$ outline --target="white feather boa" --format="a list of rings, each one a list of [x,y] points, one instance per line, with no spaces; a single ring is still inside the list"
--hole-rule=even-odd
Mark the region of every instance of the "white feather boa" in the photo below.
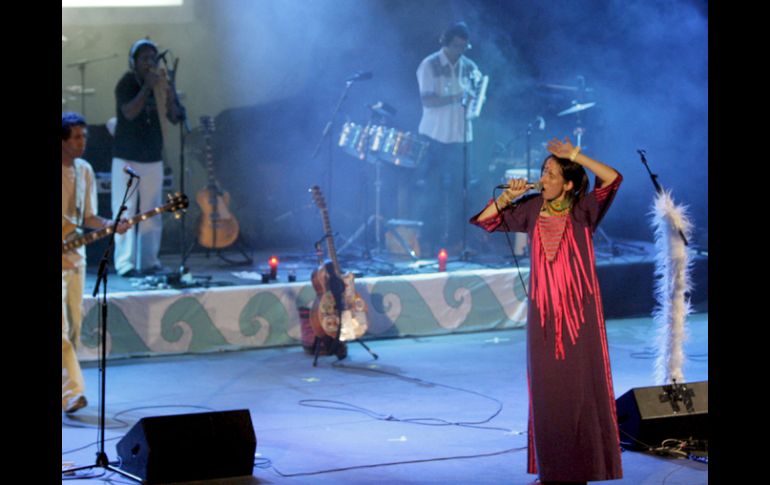
[[[656,247],[655,292],[657,303],[652,315],[657,329],[657,357],[655,365],[655,382],[659,385],[670,384],[674,381],[680,383],[684,382],[683,368],[684,360],[683,343],[687,339],[686,319],[692,310],[689,298],[691,287],[691,263],[690,252],[679,234],[680,229],[689,242],[692,230],[686,207],[676,205],[669,191],[664,191],[656,196],[652,213]]]

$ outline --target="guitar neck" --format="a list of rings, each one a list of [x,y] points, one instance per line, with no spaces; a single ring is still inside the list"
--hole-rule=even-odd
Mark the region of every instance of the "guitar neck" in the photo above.
[[[64,252],[69,251],[91,243],[113,233],[113,226],[111,226],[101,229],[93,231],[72,241],[63,243],[62,248]],[[141,214],[135,216],[127,220],[130,227],[137,223],[161,213],[167,210],[168,206],[161,206]]]
[[[335,271],[338,276],[341,275],[340,267],[337,258],[335,245],[328,213],[328,210],[322,209],[322,214],[324,229],[326,235],[326,239],[329,256],[332,261]]]
[[[211,135],[208,129],[204,138],[206,158],[206,162],[208,185],[209,188],[215,188],[217,184],[215,179],[213,157],[211,145]]]

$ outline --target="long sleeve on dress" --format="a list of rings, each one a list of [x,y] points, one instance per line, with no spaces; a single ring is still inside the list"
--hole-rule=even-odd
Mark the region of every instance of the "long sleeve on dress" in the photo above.
[[[509,232],[530,232],[532,219],[531,210],[533,205],[539,207],[542,203],[542,196],[539,194],[527,195],[501,209],[501,212],[489,218],[482,221],[478,220],[479,215],[490,205],[494,203],[494,199],[490,199],[486,206],[477,214],[470,219],[469,223],[476,225],[488,232],[500,231]]]

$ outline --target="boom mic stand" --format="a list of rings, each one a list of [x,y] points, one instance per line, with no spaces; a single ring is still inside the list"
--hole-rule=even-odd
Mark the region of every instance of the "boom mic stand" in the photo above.
[[[317,157],[322,145],[329,135],[333,124],[342,104],[347,97],[350,89],[354,82],[353,80],[348,80],[344,89],[334,109],[330,118],[324,128],[321,136],[311,156],[311,160],[313,160]],[[326,192],[329,204],[331,208],[332,184],[332,179],[333,165],[330,153],[327,169],[327,185]]]
[[[82,59],[66,65],[66,67],[77,67],[80,73],[81,84],[80,86],[81,106],[81,115],[85,117],[86,116],[85,105],[85,99],[87,92],[86,93],[85,74],[86,66],[91,63],[118,57],[118,54],[112,54],[112,55],[91,59]]]
[[[664,191],[657,181],[658,175],[652,173],[648,165],[645,155],[646,151],[642,149],[638,149],[637,151],[639,154],[642,162],[646,168],[657,193],[660,194]],[[678,228],[678,233],[686,246],[689,244],[682,230]]]
[[[180,192],[185,195],[185,174],[186,170],[185,157],[186,135],[192,132],[189,126],[186,109],[180,102],[176,88],[175,81],[179,58],[174,59],[173,69],[169,69],[165,56],[161,58],[165,64],[171,80],[170,83],[174,97],[174,103],[179,107],[181,114],[181,118],[179,121],[180,143],[179,161],[180,167]],[[189,255],[186,249],[186,228],[185,224],[186,216],[186,211],[182,210],[181,213],[177,213],[180,221],[180,249],[181,260],[178,271],[169,275],[169,281],[182,285],[189,285],[195,283],[193,279],[186,262]]]
[[[321,136],[311,156],[311,160],[315,159],[320,151],[322,145],[329,135],[334,121],[339,111],[342,104],[347,97],[350,89],[354,82],[358,81],[371,79],[373,73],[369,72],[359,72],[346,80],[346,85],[334,109],[330,118],[324,128]],[[331,208],[332,187],[332,174],[333,166],[330,153],[328,164],[327,173],[327,187],[326,191],[327,197],[328,207]]]
[[[469,121],[467,117],[468,105],[470,101],[468,92],[464,91],[462,99],[464,139],[463,144],[463,210],[462,214],[463,222],[462,246],[460,260],[466,262],[470,260],[469,250],[467,248],[467,228],[468,224],[464,222],[467,213],[468,197],[468,180],[469,158],[468,148],[469,144],[468,136],[469,130]]]
[[[134,177],[132,175],[128,181],[121,206],[115,217],[108,245],[104,252],[100,262],[96,282],[92,296],[97,297],[102,280],[103,282],[102,288],[103,292],[100,307],[100,345],[101,345],[99,362],[100,380],[99,423],[99,449],[95,464],[63,470],[62,474],[70,474],[79,471],[98,467],[118,473],[128,478],[141,483],[142,479],[127,472],[111,464],[105,451],[106,382],[107,360],[106,352],[107,344],[106,332],[107,328],[107,284],[108,262],[114,247],[114,240],[119,220],[126,209],[126,203],[131,185]]]

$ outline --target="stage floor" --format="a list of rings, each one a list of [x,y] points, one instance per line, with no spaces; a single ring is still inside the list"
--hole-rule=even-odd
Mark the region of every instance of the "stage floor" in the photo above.
[[[321,357],[317,368],[312,367],[312,358],[299,345],[232,352],[111,360],[106,375],[106,453],[111,460],[119,459],[114,445],[141,417],[241,409],[249,409],[257,438],[256,466],[251,477],[205,482],[223,484],[311,483],[316,484],[401,483],[529,484],[536,478],[526,474],[527,393],[525,371],[525,330],[512,329],[428,337],[373,340],[367,342],[380,359],[374,360],[360,345],[350,343],[348,358],[337,363],[335,357]],[[608,319],[607,329],[616,398],[632,388],[652,386],[654,328],[650,318]],[[624,479],[607,483],[689,485],[708,483],[708,463],[627,451],[623,453]],[[94,464],[97,445],[99,371],[95,362],[84,363],[89,406],[70,417],[62,416],[62,461],[82,465]],[[688,382],[708,380],[708,313],[701,313],[690,316],[684,373]],[[100,478],[111,483],[134,483],[110,472]],[[90,483],[94,480],[75,479],[67,483]],[[450,423],[480,423],[471,427]],[[434,421],[408,422],[417,419]]]

